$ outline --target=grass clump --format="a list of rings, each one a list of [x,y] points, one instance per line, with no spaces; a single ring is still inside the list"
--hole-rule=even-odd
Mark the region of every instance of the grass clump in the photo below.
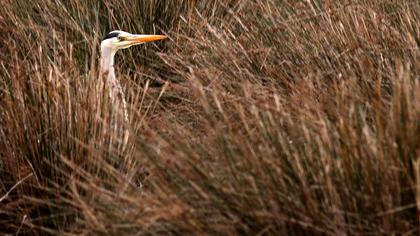
[[[216,1],[128,1],[92,3],[52,1],[42,1],[38,4],[5,0],[0,13],[1,34],[0,115],[0,223],[4,233],[41,234],[249,234],[312,234],[321,235],[352,234],[418,234],[418,210],[420,206],[420,166],[418,161],[420,137],[419,31],[420,5],[414,1],[355,1],[345,4],[338,1],[230,1],[223,3]],[[103,33],[117,28],[133,32],[169,34],[171,40],[125,51],[117,55],[117,74],[125,86],[130,107],[130,122],[122,122],[121,129],[129,131],[124,137],[113,126],[111,120],[114,111],[98,84],[98,45]]]

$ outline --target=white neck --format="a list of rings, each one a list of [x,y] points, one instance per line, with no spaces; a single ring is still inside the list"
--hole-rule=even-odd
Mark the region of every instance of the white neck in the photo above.
[[[108,78],[115,78],[114,65],[114,57],[116,53],[116,50],[114,50],[111,48],[105,47],[101,47],[101,71],[102,73],[106,73],[108,74]]]

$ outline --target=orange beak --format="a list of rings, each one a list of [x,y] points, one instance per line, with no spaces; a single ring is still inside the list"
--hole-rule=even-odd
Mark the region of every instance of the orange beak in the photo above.
[[[163,35],[142,35],[138,34],[136,35],[132,35],[127,38],[126,41],[132,42],[133,44],[137,44],[151,42],[168,38],[167,36]]]

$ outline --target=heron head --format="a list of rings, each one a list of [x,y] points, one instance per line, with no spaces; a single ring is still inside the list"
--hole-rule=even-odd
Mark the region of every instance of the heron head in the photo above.
[[[161,35],[157,35],[135,34],[131,34],[127,32],[121,31],[111,31],[106,35],[101,44],[101,48],[103,49],[108,48],[106,49],[111,49],[111,51],[116,51],[120,49],[123,49],[128,48],[132,46],[142,44],[147,42],[151,42],[164,39],[168,37],[167,36]]]

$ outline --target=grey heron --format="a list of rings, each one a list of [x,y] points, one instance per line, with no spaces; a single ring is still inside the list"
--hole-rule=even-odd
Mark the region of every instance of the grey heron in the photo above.
[[[101,71],[102,75],[106,81],[108,83],[111,101],[118,111],[122,103],[125,120],[129,120],[128,119],[127,107],[124,94],[121,85],[119,81],[116,77],[114,67],[114,57],[116,53],[119,49],[124,49],[128,48],[132,46],[164,39],[168,36],[160,35],[132,34],[124,31],[116,30],[110,32],[106,35],[101,43],[101,63],[100,61]]]

